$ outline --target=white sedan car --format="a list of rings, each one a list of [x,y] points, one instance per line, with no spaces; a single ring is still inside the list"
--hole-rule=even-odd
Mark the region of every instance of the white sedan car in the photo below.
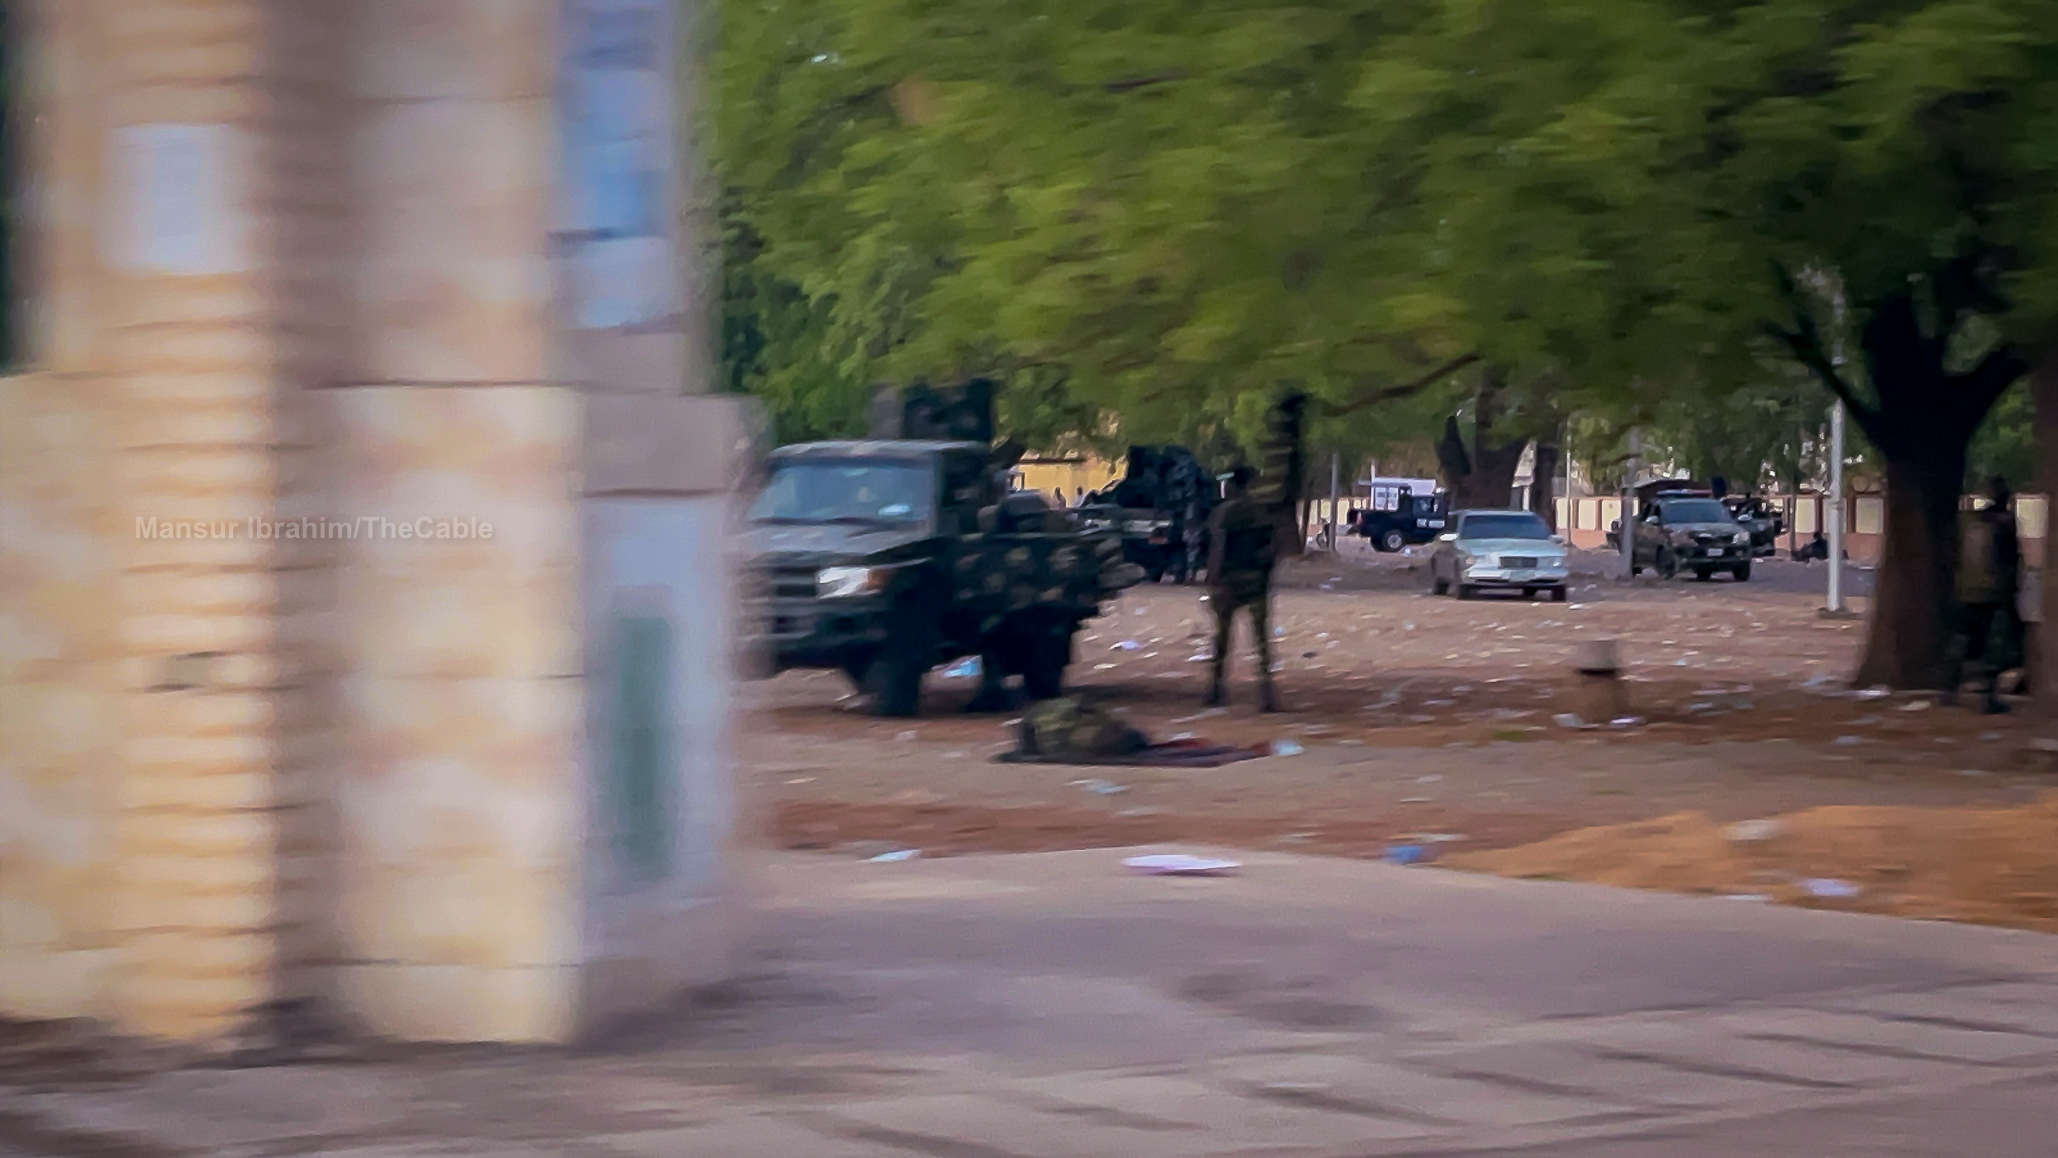
[[[1452,514],[1451,530],[1439,537],[1429,563],[1433,594],[1444,594],[1454,590],[1459,599],[1469,599],[1482,590],[1495,589],[1519,591],[1530,598],[1548,590],[1551,600],[1563,602],[1567,596],[1567,549],[1539,515],[1522,510],[1468,510]]]

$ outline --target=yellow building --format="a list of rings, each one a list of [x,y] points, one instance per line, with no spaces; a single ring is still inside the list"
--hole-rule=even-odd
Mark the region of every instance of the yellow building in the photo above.
[[[1067,457],[1027,457],[1018,465],[1016,479],[1019,490],[1039,490],[1047,494],[1061,488],[1067,503],[1074,501],[1081,490],[1091,493],[1108,487],[1122,477],[1123,467],[1121,463],[1112,463],[1094,456],[1071,456]]]

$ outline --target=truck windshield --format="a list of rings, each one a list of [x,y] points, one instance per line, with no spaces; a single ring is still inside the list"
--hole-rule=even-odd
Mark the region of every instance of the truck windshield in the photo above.
[[[1464,518],[1462,536],[1467,539],[1550,539],[1550,532],[1546,523],[1535,514],[1498,514],[1469,515]]]
[[[1716,499],[1697,498],[1668,500],[1659,505],[1661,522],[1671,524],[1704,523],[1723,523],[1732,522],[1733,518],[1727,507]]]
[[[828,460],[787,462],[776,466],[770,479],[751,507],[750,520],[761,523],[851,523],[889,525],[920,524],[928,519],[934,500],[934,472],[928,464],[890,461]]]

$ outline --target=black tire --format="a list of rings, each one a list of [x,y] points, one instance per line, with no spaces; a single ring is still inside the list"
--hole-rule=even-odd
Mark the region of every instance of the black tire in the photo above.
[[[881,652],[866,671],[863,683],[865,692],[871,697],[871,715],[886,718],[907,718],[915,716],[919,711],[922,682],[927,670],[926,655],[918,656],[910,649],[889,646]]]
[[[1526,601],[1534,601],[1538,595],[1542,594],[1542,589],[1538,588],[1525,588],[1522,593],[1523,597]]]
[[[908,718],[918,714],[923,677],[936,660],[940,625],[936,616],[937,598],[926,585],[903,595],[888,615],[887,641],[865,670],[862,689],[869,697],[872,715],[888,718]]]
[[[863,695],[868,689],[867,674],[875,659],[875,656],[867,655],[862,657],[850,659],[841,667],[855,691]]]
[[[1561,603],[1566,602],[1568,598],[1568,590],[1566,586],[1560,585],[1550,589],[1549,596],[1551,601]]]
[[[1461,582],[1456,585],[1456,596],[1459,600],[1468,601],[1474,599],[1477,593],[1477,588],[1473,585]]]
[[[1052,630],[1030,642],[1027,646],[1022,674],[1024,696],[1032,702],[1053,699],[1063,694],[1064,674],[1073,657],[1073,628]]]
[[[1405,547],[1405,540],[1401,533],[1396,530],[1389,530],[1379,539],[1379,549],[1386,553],[1397,553]]]
[[[1749,582],[1753,565],[1747,562],[1734,568],[1732,574],[1736,582]]]
[[[1655,556],[1653,569],[1661,580],[1668,581],[1676,577],[1678,570],[1678,563],[1668,548],[1660,548]]]

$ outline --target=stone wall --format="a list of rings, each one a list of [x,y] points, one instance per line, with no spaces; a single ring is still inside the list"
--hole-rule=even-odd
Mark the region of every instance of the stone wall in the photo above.
[[[719,544],[742,431],[733,404],[680,396],[706,380],[686,351],[706,327],[678,308],[658,325],[576,324],[561,275],[558,68],[562,4],[668,8],[664,0],[42,0],[30,33],[37,300],[31,371],[0,380],[0,1016],[91,1017],[131,1032],[225,1046],[280,998],[317,1000],[363,1031],[417,1039],[545,1040],[727,970],[733,923],[727,759],[727,567]],[[679,730],[664,775],[678,804],[676,875],[624,888],[594,850],[611,846],[599,734],[613,725],[593,681],[615,659],[593,609],[613,605],[616,578],[649,587],[622,543],[649,535],[678,535],[656,557],[690,560],[659,578],[678,623]],[[401,533],[418,522],[491,529],[456,539]],[[657,246],[675,257],[686,206],[676,200]],[[355,527],[352,538],[287,536],[293,526]]]

